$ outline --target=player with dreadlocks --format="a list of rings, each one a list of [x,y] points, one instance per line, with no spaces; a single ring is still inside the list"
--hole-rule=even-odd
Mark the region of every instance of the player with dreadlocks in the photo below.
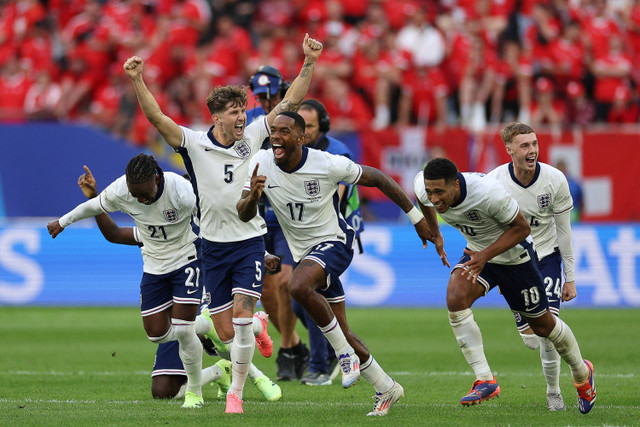
[[[140,286],[142,323],[150,340],[155,343],[163,343],[177,340],[179,344],[179,355],[186,371],[187,383],[184,408],[200,408],[203,403],[201,387],[202,345],[196,334],[207,334],[212,328],[211,320],[196,314],[202,298],[202,288],[199,283],[201,267],[195,244],[197,237],[191,226],[191,218],[196,206],[196,197],[189,182],[173,172],[164,173],[152,156],[140,154],[131,159],[126,168],[126,173],[104,189],[100,195],[81,204],[57,220],[51,222],[46,226],[53,239],[69,225],[77,221],[110,212],[121,211],[131,216],[137,228],[125,228],[110,240],[115,243],[128,243],[133,239],[140,243],[143,260],[143,275]]]

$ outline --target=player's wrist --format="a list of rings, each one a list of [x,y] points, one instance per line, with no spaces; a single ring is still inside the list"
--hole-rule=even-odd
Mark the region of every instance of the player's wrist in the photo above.
[[[407,212],[406,213],[406,214],[413,225],[415,225],[423,219],[424,219],[424,216],[416,206],[413,206],[411,210]]]

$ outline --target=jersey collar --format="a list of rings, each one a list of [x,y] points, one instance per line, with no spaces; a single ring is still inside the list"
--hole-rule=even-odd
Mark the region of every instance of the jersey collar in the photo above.
[[[460,196],[457,202],[451,205],[452,206],[449,207],[454,208],[458,206],[462,203],[463,203],[466,198],[467,192],[466,180],[461,172],[458,172],[458,178],[460,182]]]
[[[283,172],[288,173],[293,173],[297,171],[303,167],[306,162],[308,156],[309,150],[307,146],[302,146],[302,156],[300,161],[297,166],[290,171],[287,171],[283,169],[278,165],[278,166]]]
[[[512,162],[508,164],[509,175],[510,174],[512,180],[518,185],[524,188],[527,188],[533,185],[537,180],[540,174],[541,169],[540,164],[539,162],[536,162],[536,170],[534,176],[532,180],[528,185],[524,185],[516,178],[513,165],[513,162]]]
[[[207,133],[207,135],[209,139],[212,143],[213,145],[224,149],[228,149],[234,146],[235,142],[231,144],[228,146],[224,145],[218,141],[217,140],[213,135],[213,130],[215,126],[214,124],[213,127],[212,125]]]
[[[164,175],[160,178],[160,182],[158,184],[158,188],[154,201],[155,202],[162,196],[164,189],[165,180]]]

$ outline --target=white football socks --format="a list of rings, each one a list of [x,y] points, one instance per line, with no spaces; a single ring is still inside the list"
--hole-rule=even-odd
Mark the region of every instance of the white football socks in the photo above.
[[[454,312],[449,311],[449,321],[456,339],[467,362],[472,368],[478,380],[489,381],[493,380],[493,375],[489,366],[484,352],[481,332],[475,320],[471,308]]]
[[[251,318],[233,318],[234,337],[233,342],[230,347],[232,367],[232,381],[228,393],[235,393],[241,401],[244,386],[252,360],[255,349],[255,338],[252,326],[253,322]]]
[[[561,358],[559,354],[556,350],[553,344],[549,339],[532,335],[538,338],[540,346],[540,355],[543,372],[547,383],[547,393],[559,393],[560,391],[559,379],[560,373],[560,366]]]
[[[336,356],[347,353],[350,354],[354,354],[355,352],[353,348],[349,344],[346,338],[337,321],[337,318],[334,316],[330,323],[323,327],[319,327],[325,337],[333,347],[335,351]]]
[[[560,319],[554,316],[556,323],[548,338],[554,345],[555,349],[559,353],[563,360],[569,364],[574,382],[577,384],[581,384],[588,380],[589,372],[582,358],[578,344],[572,331],[567,324]]]
[[[371,354],[369,358],[365,363],[361,364],[360,369],[361,374],[366,380],[372,384],[376,392],[380,393],[384,393],[390,390],[394,384],[394,380],[383,370]]]

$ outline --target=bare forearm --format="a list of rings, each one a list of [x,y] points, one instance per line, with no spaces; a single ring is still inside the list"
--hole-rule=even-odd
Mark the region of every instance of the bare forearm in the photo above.
[[[510,249],[519,243],[523,242],[529,234],[530,228],[516,224],[507,229],[496,241],[481,252],[485,255],[487,260],[489,260],[502,253]]]
[[[96,222],[102,234],[109,242],[130,245],[138,245],[133,235],[133,227],[119,227],[107,213],[103,213],[96,216],[95,217]]]
[[[285,111],[295,111],[303,101],[307,93],[310,86],[313,72],[315,67],[316,61],[308,58],[305,58],[302,68],[299,74],[292,83],[284,99],[275,107],[276,115]]]
[[[375,168],[362,165],[363,173],[357,184],[369,187],[377,187],[387,197],[397,205],[406,213],[410,211],[414,206],[412,202],[402,188],[392,178]]]
[[[146,86],[141,76],[132,79],[136,94],[140,107],[148,121],[153,125],[168,144],[172,147],[176,148],[180,147],[182,140],[182,132],[179,126],[169,117],[164,114],[161,109],[155,98]]]
[[[437,219],[437,215],[434,208],[425,206],[419,200],[418,202],[419,206],[423,214],[429,228],[434,235],[440,235],[441,233],[439,228],[439,224]]]
[[[238,201],[236,206],[239,218],[244,222],[247,222],[254,218],[257,214],[258,199],[251,196],[250,193],[245,195],[244,192],[242,198]]]
[[[140,76],[132,80],[132,81],[140,107],[142,111],[151,124],[157,127],[163,115],[159,105],[151,92],[149,91],[144,82],[142,76]]]

